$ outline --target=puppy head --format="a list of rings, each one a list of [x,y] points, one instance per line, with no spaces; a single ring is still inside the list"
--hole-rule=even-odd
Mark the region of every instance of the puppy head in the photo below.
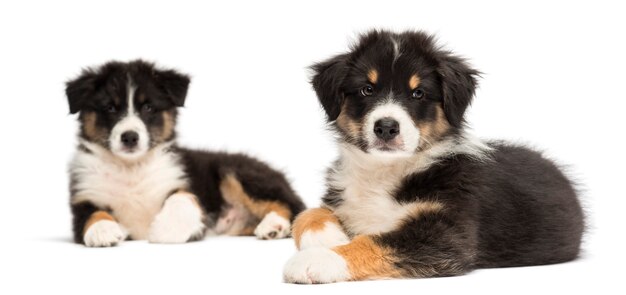
[[[139,60],[126,63],[110,62],[95,68],[85,69],[80,76],[66,83],[66,92],[71,114],[79,113],[81,128],[80,136],[85,140],[100,145],[122,159],[132,161],[140,158],[157,145],[174,139],[174,127],[176,119],[176,107],[183,106],[190,80],[188,76],[175,71],[156,68],[153,64]]]
[[[469,67],[464,60],[438,47],[433,37],[421,32],[406,32],[398,34],[385,31],[373,31],[361,36],[348,53],[339,55],[312,66],[314,73],[312,83],[321,104],[327,115],[328,121],[332,123],[345,141],[370,154],[385,156],[410,156],[430,146],[449,135],[456,133],[463,127],[465,111],[473,97],[479,72]]]

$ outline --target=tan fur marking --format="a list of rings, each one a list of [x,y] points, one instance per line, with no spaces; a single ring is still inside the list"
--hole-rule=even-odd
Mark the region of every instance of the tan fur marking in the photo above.
[[[169,112],[163,112],[163,127],[161,135],[161,140],[164,141],[171,137],[174,131],[175,122],[174,121],[173,115]]]
[[[368,72],[367,76],[370,83],[375,84],[378,82],[378,74],[377,70],[373,69],[372,69]]]
[[[415,89],[419,86],[421,81],[419,77],[415,74],[411,76],[409,80],[409,86],[411,90]]]
[[[91,214],[91,215],[85,224],[85,225],[83,229],[83,236],[91,226],[97,222],[102,220],[106,220],[115,221],[115,219],[108,213],[104,211],[97,211]]]
[[[437,111],[436,117],[434,121],[423,122],[416,124],[417,127],[420,131],[421,136],[420,148],[424,148],[431,145],[440,140],[443,135],[449,130],[450,126],[446,118],[441,106],[436,106],[436,113]]]
[[[394,256],[391,250],[376,243],[371,237],[362,235],[356,237],[348,244],[333,248],[334,251],[340,255],[346,260],[351,276],[351,280],[363,280],[381,278],[398,278],[403,277],[402,272],[394,266]]]
[[[87,112],[82,115],[82,124],[83,132],[87,139],[94,141],[99,141],[106,140],[107,135],[105,130],[96,126],[97,114],[94,112]]]
[[[229,175],[224,178],[220,184],[220,189],[225,200],[231,204],[242,204],[252,215],[260,220],[262,220],[268,213],[273,212],[286,219],[290,220],[292,214],[289,208],[285,205],[276,201],[271,201],[257,200],[253,199],[245,192],[243,187],[234,175]]]
[[[342,105],[342,110],[339,115],[336,122],[337,122],[338,127],[345,131],[348,135],[354,138],[358,138],[361,132],[362,125],[359,123],[351,119],[347,114],[346,110],[346,106],[347,104]]]
[[[292,226],[292,235],[299,250],[300,246],[300,240],[305,231],[319,231],[324,229],[327,222],[335,223],[339,225],[340,223],[338,219],[331,210],[324,208],[314,208],[305,211],[301,213],[296,217]]]

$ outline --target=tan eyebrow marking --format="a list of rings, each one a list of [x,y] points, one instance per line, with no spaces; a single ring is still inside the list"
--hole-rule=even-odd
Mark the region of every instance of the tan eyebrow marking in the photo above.
[[[369,82],[373,83],[371,84],[376,84],[378,80],[378,73],[375,69],[371,69],[368,73],[367,75]]]
[[[418,87],[420,83],[420,78],[415,74],[411,76],[409,80],[409,85],[410,89],[414,89]]]

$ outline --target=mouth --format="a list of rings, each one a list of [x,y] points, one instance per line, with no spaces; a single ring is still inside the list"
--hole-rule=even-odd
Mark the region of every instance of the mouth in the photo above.
[[[404,144],[401,142],[397,140],[388,141],[376,140],[372,146],[372,149],[376,151],[383,152],[391,153],[395,152],[399,152],[404,150]]]
[[[140,158],[145,154],[143,150],[139,146],[135,146],[133,147],[120,147],[116,150],[113,150],[113,153],[118,156],[124,159],[129,160],[134,160]]]
[[[126,147],[124,147],[121,149],[121,153],[131,155],[137,152],[138,148],[134,147],[130,148]]]

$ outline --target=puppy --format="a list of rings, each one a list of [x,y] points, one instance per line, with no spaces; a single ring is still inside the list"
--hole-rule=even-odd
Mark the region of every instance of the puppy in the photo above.
[[[284,267],[284,280],[295,283],[324,283],[382,278],[410,278],[460,275],[473,269],[548,264],[564,262],[577,258],[584,226],[582,210],[572,184],[552,161],[525,147],[500,141],[484,142],[471,137],[464,129],[464,114],[473,97],[479,72],[469,67],[464,60],[437,46],[432,36],[419,32],[394,33],[386,31],[373,31],[364,35],[350,51],[314,65],[312,84],[331,125],[339,136],[340,157],[329,170],[327,178],[328,189],[321,208],[307,210],[298,216],[293,226],[293,233],[298,252]]]
[[[175,145],[175,127],[178,107],[183,107],[190,80],[188,76],[172,70],[158,68],[150,63],[138,60],[127,63],[111,62],[98,67],[84,70],[80,76],[68,82],[66,90],[71,115],[78,113],[80,127],[78,148],[69,168],[74,240],[90,247],[102,247],[113,246],[126,239],[145,240],[156,243],[182,243],[201,238],[206,234],[254,235],[262,239],[284,238],[289,235],[291,219],[305,207],[283,175],[262,162],[244,155],[186,150]]]

